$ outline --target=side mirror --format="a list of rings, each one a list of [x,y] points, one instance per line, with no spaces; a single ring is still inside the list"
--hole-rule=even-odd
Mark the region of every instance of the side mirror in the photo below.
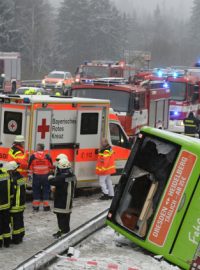
[[[192,96],[192,101],[191,99],[192,103],[195,103],[199,98],[199,93],[195,92],[194,92]]]
[[[134,99],[134,108],[135,110],[139,110],[140,106],[139,105],[139,99],[140,98],[136,97]]]

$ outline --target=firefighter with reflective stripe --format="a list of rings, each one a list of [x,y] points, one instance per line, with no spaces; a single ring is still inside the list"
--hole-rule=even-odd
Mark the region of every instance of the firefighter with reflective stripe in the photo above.
[[[197,134],[200,122],[196,117],[195,117],[193,112],[190,112],[187,118],[185,118],[183,122],[184,122],[184,124],[185,132],[184,130],[185,135],[195,137],[196,133]]]
[[[68,233],[70,230],[70,217],[72,209],[72,200],[73,200],[76,183],[76,178],[71,168],[71,165],[67,158],[62,158],[57,162],[57,166],[56,170],[57,172],[55,176],[51,175],[48,177],[50,185],[54,186],[56,187],[54,195],[54,213],[56,214],[58,223],[59,231],[52,235],[56,238],[58,238],[63,234]]]
[[[10,177],[6,169],[4,168],[2,168],[2,164],[1,163],[0,174],[0,246],[1,248],[4,244],[5,247],[9,247],[10,243],[11,236],[10,229],[10,216],[11,196],[11,184]]]
[[[12,237],[12,241],[14,244],[18,244],[22,242],[25,232],[23,215],[25,207],[26,187],[25,180],[22,176],[16,169],[20,166],[14,161],[8,162],[7,169],[10,175],[11,180],[11,184],[13,192],[13,197],[11,201],[10,215],[11,219]]]
[[[114,195],[114,191],[111,178],[111,174],[114,174],[116,171],[114,159],[114,155],[113,151],[106,138],[103,138],[101,144],[101,148],[98,154],[97,162],[96,167],[96,174],[99,175],[99,183],[101,187],[103,195],[99,198],[102,200],[112,199]]]
[[[11,148],[9,149],[8,154],[8,161],[15,161],[20,165],[17,170],[23,177],[27,178],[28,173],[27,169],[28,165],[28,158],[27,154],[25,154],[24,150],[24,146],[25,140],[23,135],[17,135],[15,138],[15,139]]]
[[[45,154],[44,149],[44,145],[39,143],[37,146],[36,152],[32,155],[31,156],[29,161],[28,168],[33,175],[32,179],[33,179],[32,187],[33,189],[33,201],[32,206],[33,204],[33,210],[38,211],[39,209],[41,196],[41,192],[42,190],[43,200],[43,210],[46,211],[50,211],[49,200],[50,186],[48,180],[49,173],[53,170],[53,165],[51,157],[47,154]]]

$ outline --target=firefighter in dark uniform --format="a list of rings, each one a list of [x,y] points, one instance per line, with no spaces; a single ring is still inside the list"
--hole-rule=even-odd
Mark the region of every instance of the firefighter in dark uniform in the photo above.
[[[1,163],[0,174],[0,246],[1,248],[4,244],[4,247],[9,247],[11,238],[10,227],[10,216],[11,196],[11,184],[10,177],[6,169],[4,168],[2,168],[2,164]]]
[[[18,244],[22,242],[25,234],[24,221],[23,215],[25,207],[26,187],[25,180],[22,176],[17,170],[20,165],[14,161],[9,161],[7,169],[10,175],[11,180],[11,184],[13,192],[13,196],[10,211],[11,222],[12,234],[12,241],[14,244]]]
[[[58,223],[59,231],[52,235],[56,238],[58,238],[63,234],[67,234],[70,230],[70,217],[72,209],[72,200],[73,200],[76,183],[76,178],[72,171],[70,162],[69,162],[67,158],[61,158],[57,163],[56,174],[55,176],[51,175],[48,177],[50,185],[55,186],[54,201],[54,213],[56,214]]]
[[[194,116],[193,112],[190,112],[187,118],[185,118],[183,122],[184,122],[184,131],[185,135],[193,137],[195,137],[196,134],[199,133],[199,127],[200,121]]]

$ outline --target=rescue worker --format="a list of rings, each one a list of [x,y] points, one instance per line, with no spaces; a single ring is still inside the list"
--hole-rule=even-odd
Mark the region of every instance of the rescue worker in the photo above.
[[[199,127],[200,121],[195,117],[193,112],[190,112],[187,118],[185,118],[183,122],[184,122],[184,131],[185,135],[193,137],[195,137],[196,133],[199,133],[200,136]]]
[[[11,223],[12,233],[12,243],[17,244],[21,243],[25,234],[24,221],[23,215],[25,207],[26,187],[25,180],[22,176],[17,170],[19,166],[19,164],[14,161],[9,161],[7,169],[10,175],[12,186],[13,193],[13,197],[10,210]]]
[[[72,209],[72,200],[73,200],[76,183],[76,178],[71,168],[71,165],[67,158],[62,158],[58,161],[56,170],[57,172],[55,176],[51,175],[48,177],[50,185],[52,185],[56,187],[54,195],[54,213],[56,213],[59,230],[54,234],[52,235],[56,238],[58,238],[64,234],[68,233],[70,230],[70,217]]]
[[[17,170],[23,177],[27,178],[28,173],[27,169],[28,165],[28,156],[29,155],[25,154],[24,147],[25,140],[23,135],[18,135],[16,136],[11,148],[9,149],[8,154],[8,161],[15,161],[20,165]]]
[[[4,246],[4,247],[8,248],[10,245],[11,236],[10,229],[10,216],[11,196],[11,183],[9,175],[6,169],[2,167],[4,165],[0,164],[1,165],[0,170],[0,247]]]
[[[42,191],[43,199],[43,210],[46,211],[50,211],[49,200],[50,186],[48,181],[48,177],[50,173],[53,169],[53,165],[51,157],[47,154],[45,154],[44,149],[44,145],[39,143],[40,144],[37,144],[36,152],[32,155],[31,156],[29,161],[28,168],[33,175],[32,179],[33,179],[32,187],[33,189],[33,203],[32,201],[33,210],[38,211],[41,203],[40,200],[41,195],[41,191]]]
[[[103,138],[101,143],[101,147],[99,152],[98,155],[96,167],[96,174],[99,175],[99,183],[102,190],[103,195],[100,198],[100,200],[105,200],[112,199],[114,195],[114,191],[111,178],[111,174],[114,174],[116,171],[114,159],[114,153],[106,138]]]

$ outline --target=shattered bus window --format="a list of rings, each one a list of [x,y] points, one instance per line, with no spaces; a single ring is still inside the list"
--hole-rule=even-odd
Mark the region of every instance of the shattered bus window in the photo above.
[[[129,178],[119,204],[118,210],[116,213],[116,221],[121,225],[129,229],[140,237],[144,237],[147,235],[149,226],[153,218],[156,208],[161,197],[172,169],[175,160],[179,152],[179,146],[175,144],[156,139],[152,137],[148,136],[143,138],[141,143],[137,150],[134,158],[132,170],[129,176]]]

